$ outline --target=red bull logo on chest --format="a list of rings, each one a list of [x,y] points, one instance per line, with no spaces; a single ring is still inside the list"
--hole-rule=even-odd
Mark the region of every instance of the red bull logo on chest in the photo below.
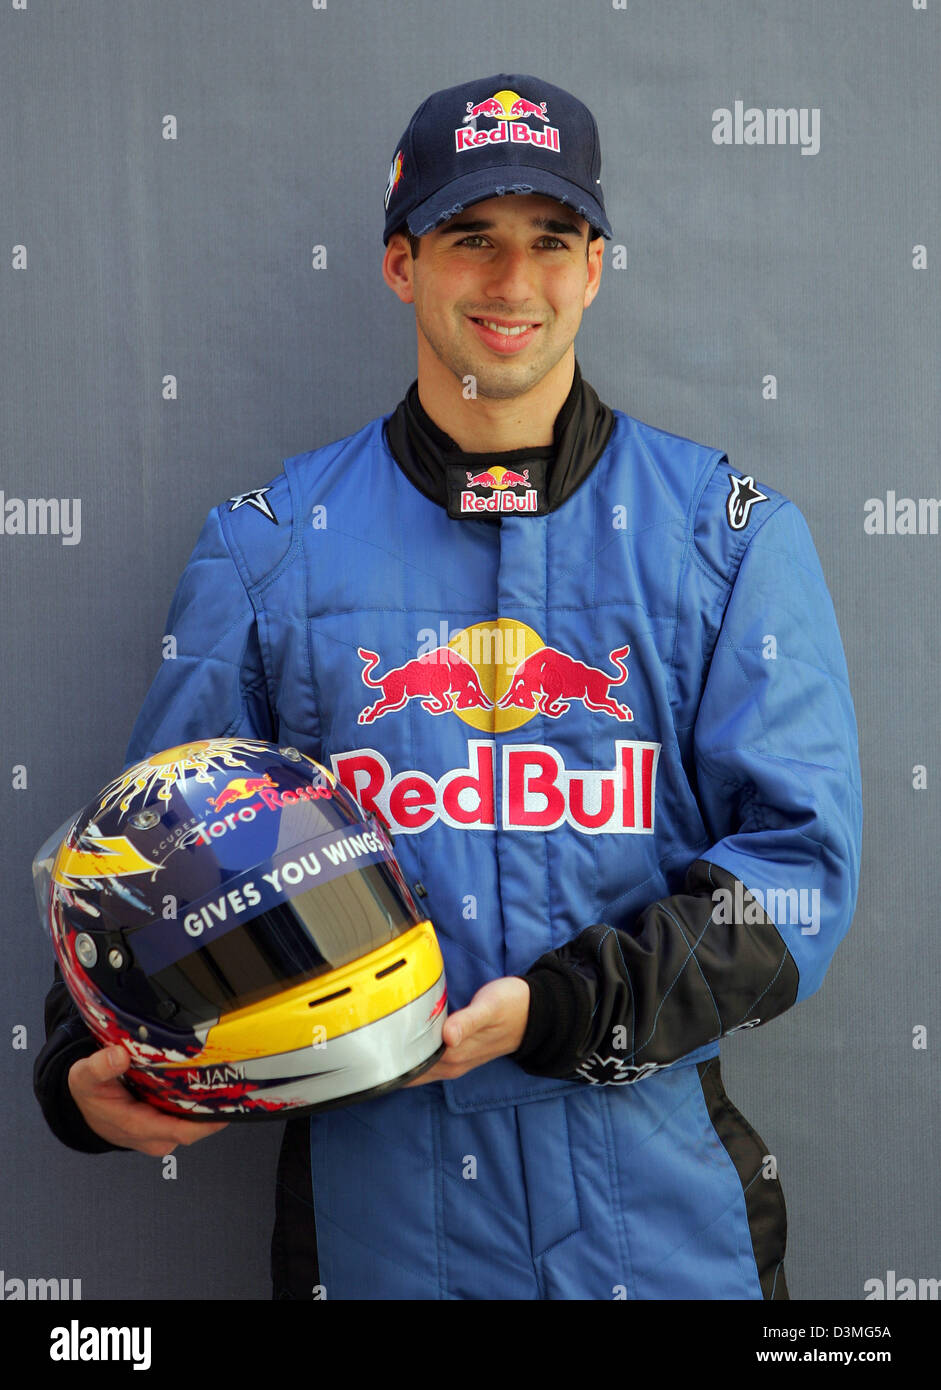
[[[504,745],[483,738],[468,743],[468,764],[435,777],[415,768],[395,774],[385,756],[371,747],[333,756],[333,772],[367,810],[375,811],[393,832],[416,833],[440,820],[456,828],[498,828],[546,832],[566,822],[584,833],[653,833],[655,780],[661,744],[639,740],[615,740],[613,767],[571,770],[553,746],[533,743]],[[358,712],[358,724],[368,724],[403,711],[409,703],[433,717],[452,716],[483,732],[511,731],[539,716],[560,720],[576,705],[622,724],[633,722],[635,712],[612,692],[627,682],[629,643],[606,652],[606,665],[591,665],[546,642],[524,623],[501,619],[453,632],[428,630],[429,649],[378,676],[374,674],[382,664],[378,653],[360,647],[363,683],[381,695]]]
[[[377,676],[373,674],[382,663],[379,654],[362,647],[357,650],[364,667],[360,676],[366,687],[383,692],[379,698],[359,711],[358,722],[363,725],[403,709],[413,699],[430,715],[456,714],[477,729],[498,731],[522,726],[537,713],[556,720],[567,713],[575,701],[589,709],[629,723],[634,717],[631,707],[612,696],[612,689],[627,682],[629,643],[607,652],[608,669],[583,662],[558,647],[546,644],[528,625],[501,619],[494,623],[483,623],[449,634],[445,623],[437,635],[433,629],[423,630],[428,638],[440,637],[439,643]]]
[[[374,748],[359,749],[331,757],[333,769],[339,781],[356,797],[365,811],[375,813],[394,834],[417,834],[439,821],[458,829],[501,829],[536,832],[550,831],[566,823],[582,833],[653,834],[654,825],[654,790],[660,744],[637,741],[615,741],[614,766],[603,770],[570,770],[557,750],[542,744],[497,745],[489,740],[468,740],[468,766],[453,769],[436,778],[414,768],[395,774],[386,758]],[[496,773],[499,765],[501,789],[497,796]]]
[[[560,152],[560,134],[558,129],[550,124],[546,102],[533,102],[515,92],[504,90],[475,104],[468,101],[462,126],[454,131],[456,152],[460,152],[497,143],[521,143]],[[477,123],[480,118],[488,118],[496,121],[496,125],[479,130]],[[543,123],[535,126],[526,124],[531,120]]]

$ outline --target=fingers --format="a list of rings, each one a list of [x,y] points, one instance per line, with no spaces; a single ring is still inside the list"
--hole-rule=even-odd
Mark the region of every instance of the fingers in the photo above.
[[[485,983],[465,1007],[452,1013],[443,1025],[442,1037],[447,1049],[445,1057],[439,1062],[434,1079],[455,1079],[475,1067],[501,1056],[511,1054],[521,1045],[528,1018],[530,994],[529,985],[520,977],[508,977]]]
[[[130,1056],[120,1045],[112,1045],[94,1053],[84,1060],[87,1064],[86,1075],[89,1080],[98,1083],[103,1083],[116,1077],[125,1072],[130,1064]]]
[[[205,1122],[177,1119],[164,1113],[145,1103],[131,1101],[135,1114],[126,1121],[137,1142],[124,1145],[153,1156],[164,1156],[180,1145],[187,1147],[227,1127],[228,1122]]]
[[[448,1017],[445,1021],[442,1031],[442,1041],[450,1048],[457,1048],[467,1034],[463,1019],[459,1020],[457,1014]],[[467,1011],[460,1011],[463,1014]]]
[[[161,1130],[160,1136],[150,1139],[139,1138],[135,1143],[126,1143],[123,1147],[130,1147],[149,1156],[162,1157],[171,1153],[179,1145],[188,1146],[227,1127],[228,1122],[214,1122],[204,1123],[196,1121],[175,1120],[144,1104],[141,1108],[159,1116],[170,1128]]]
[[[515,1025],[524,1002],[528,1013],[529,989],[525,982],[516,977],[507,977],[485,983],[465,1007],[450,1014],[444,1025],[442,1037],[449,1047],[456,1047],[486,1029],[501,1029],[508,1024]]]
[[[68,1078],[69,1089],[88,1126],[107,1142],[153,1156],[164,1157],[181,1144],[187,1146],[225,1128],[228,1122],[202,1122],[176,1118],[145,1102],[137,1101],[119,1080],[130,1064],[130,1058],[123,1048],[111,1045],[72,1065]]]
[[[475,1034],[486,1028],[496,1025],[500,1022],[499,1012],[488,986],[483,986],[465,1007],[450,1014],[443,1025],[442,1038],[449,1047],[454,1048],[467,1041]]]

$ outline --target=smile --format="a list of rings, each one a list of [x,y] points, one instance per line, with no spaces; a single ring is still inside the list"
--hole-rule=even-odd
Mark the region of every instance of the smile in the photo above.
[[[488,319],[475,319],[474,321],[482,324],[493,331],[499,332],[508,336],[517,336],[531,328],[538,325],[525,323],[510,327]]]
[[[521,351],[533,340],[542,324],[533,322],[511,323],[504,323],[487,318],[470,317],[470,321],[477,336],[490,349],[505,356]]]

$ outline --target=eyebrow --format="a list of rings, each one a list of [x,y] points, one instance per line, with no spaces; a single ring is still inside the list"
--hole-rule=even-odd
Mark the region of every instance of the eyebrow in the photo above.
[[[555,235],[574,235],[580,239],[582,234],[582,228],[572,223],[553,218],[541,217],[534,217],[529,220],[532,227]],[[450,223],[439,231],[441,236],[464,235],[489,231],[496,225],[491,221],[481,220],[467,220]]]

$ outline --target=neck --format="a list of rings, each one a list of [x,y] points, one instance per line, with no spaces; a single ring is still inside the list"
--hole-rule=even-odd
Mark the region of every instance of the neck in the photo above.
[[[515,396],[502,398],[482,395],[465,399],[463,382],[437,358],[419,333],[418,368],[418,394],[422,407],[437,426],[451,437],[462,451],[470,453],[501,452],[553,444],[555,420],[571,390],[575,366],[574,344],[546,375],[529,390]]]

